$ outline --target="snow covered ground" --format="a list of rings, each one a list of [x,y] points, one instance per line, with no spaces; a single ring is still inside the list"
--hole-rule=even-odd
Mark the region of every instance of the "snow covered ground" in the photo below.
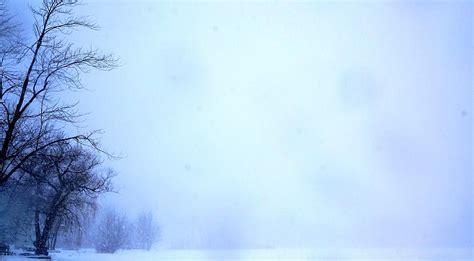
[[[121,251],[114,254],[103,254],[95,253],[94,250],[84,250],[76,251],[66,250],[52,254],[54,261],[129,261],[138,260],[149,261],[153,260],[168,261],[166,260],[201,261],[210,260],[215,261],[220,260],[245,261],[296,260],[300,261],[305,260],[341,260],[360,261],[365,260],[416,261],[432,261],[436,260],[463,261],[474,260],[473,249],[457,249],[410,249],[336,249],[314,250],[286,249],[266,249],[244,250],[156,250],[148,252],[147,251],[129,250]],[[9,261],[32,260],[19,257],[0,257],[1,261]]]

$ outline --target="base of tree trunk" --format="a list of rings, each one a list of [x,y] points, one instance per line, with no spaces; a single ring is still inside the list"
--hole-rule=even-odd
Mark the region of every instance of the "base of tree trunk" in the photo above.
[[[49,256],[49,252],[48,252],[47,248],[45,249],[40,249],[35,251],[34,256],[40,256],[38,257],[45,256]]]

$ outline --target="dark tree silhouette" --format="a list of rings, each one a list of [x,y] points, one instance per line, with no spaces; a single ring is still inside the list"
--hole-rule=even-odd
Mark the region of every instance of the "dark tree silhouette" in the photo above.
[[[79,222],[79,216],[84,208],[94,204],[98,195],[111,190],[111,180],[113,173],[109,170],[100,169],[101,160],[95,154],[91,153],[83,147],[67,141],[63,141],[51,146],[32,157],[24,164],[20,171],[26,172],[34,187],[35,193],[34,216],[35,240],[34,244],[36,249],[36,254],[43,255],[47,255],[49,246],[48,243],[50,239],[54,239],[54,235],[57,231],[61,222],[66,220]]]
[[[62,142],[73,142],[100,150],[96,138],[97,131],[88,133],[69,136],[56,134],[66,126],[75,126],[81,116],[75,109],[75,104],[68,104],[63,102],[54,95],[65,90],[75,90],[83,88],[80,79],[81,74],[91,69],[110,70],[116,66],[116,60],[113,56],[100,54],[97,50],[80,48],[67,41],[67,35],[77,28],[97,29],[96,25],[84,18],[75,16],[72,9],[79,4],[77,0],[43,0],[40,7],[32,10],[35,21],[34,26],[34,41],[28,45],[26,36],[18,39],[10,39],[8,30],[15,30],[11,18],[3,13],[0,26],[9,29],[2,32],[2,41],[8,41],[9,45],[1,48],[0,75],[0,186],[4,185],[12,176],[20,170],[27,161],[43,150]]]

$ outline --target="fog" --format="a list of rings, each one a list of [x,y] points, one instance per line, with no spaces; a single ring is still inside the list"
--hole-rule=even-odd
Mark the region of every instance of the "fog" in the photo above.
[[[91,91],[72,94],[80,99],[80,110],[90,112],[85,123],[89,129],[103,129],[102,146],[122,157],[109,163],[119,172],[114,182],[119,193],[111,193],[101,200],[102,205],[114,205],[132,214],[152,208],[163,229],[161,245],[165,247],[187,248],[390,247],[473,247],[472,118],[472,27],[472,3],[352,2],[160,2],[154,1],[132,2],[100,1],[86,1],[78,13],[89,16],[102,27],[98,32],[76,32],[71,36],[78,42],[112,52],[120,57],[121,67],[108,73],[91,72],[83,77],[83,82]],[[14,3],[21,11],[24,3]]]

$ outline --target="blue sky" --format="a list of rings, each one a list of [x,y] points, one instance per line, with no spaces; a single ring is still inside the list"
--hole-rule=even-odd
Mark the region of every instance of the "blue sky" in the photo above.
[[[86,1],[78,13],[90,15],[102,28],[97,32],[80,31],[71,36],[76,42],[114,53],[120,57],[122,66],[111,72],[93,72],[83,77],[85,85],[94,91],[72,94],[73,99],[80,99],[80,109],[90,113],[87,119],[89,129],[104,129],[103,145],[125,157],[110,164],[121,174],[115,179],[121,194],[107,196],[104,204],[115,204],[133,213],[149,208],[155,211],[164,229],[163,245],[179,247],[296,247],[473,246],[472,119],[472,10],[471,2],[280,2],[185,2]]]

